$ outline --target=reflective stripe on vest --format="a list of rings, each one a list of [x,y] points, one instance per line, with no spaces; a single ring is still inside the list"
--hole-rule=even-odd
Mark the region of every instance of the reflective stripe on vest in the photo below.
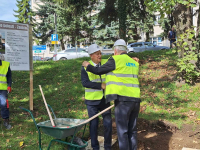
[[[6,77],[6,75],[2,74],[0,74],[0,76]]]
[[[92,92],[101,91],[103,90],[93,89],[88,89],[90,88],[86,89],[85,88],[85,92]]]
[[[103,90],[101,89],[102,90],[97,89],[85,88],[85,99],[88,100],[101,100],[103,96]],[[86,71],[88,75],[90,81],[93,82],[101,83],[105,83],[105,75],[101,75],[101,79],[99,75],[96,75],[90,72],[88,72]],[[101,61],[101,65],[105,64],[107,61],[107,59],[102,59]],[[93,62],[91,60],[90,62],[89,60],[90,64],[94,66]]]
[[[106,85],[109,85],[113,84],[121,86],[132,87],[139,87],[139,85],[137,84],[126,84],[122,82],[117,82],[109,81],[111,82],[107,82]]]
[[[138,75],[126,74],[115,74],[112,72],[110,72],[105,75],[113,75],[117,77],[129,77],[138,78]]]
[[[0,90],[7,90],[7,79],[6,74],[7,74],[10,63],[6,61],[2,61],[2,66],[0,66],[0,70],[1,74],[0,75]]]
[[[105,90],[106,98],[109,98],[109,95],[114,95],[119,96],[117,95],[128,97],[136,98],[140,98],[140,91],[138,77],[139,68],[139,64],[134,60],[127,55],[125,54],[121,54],[123,55],[117,55],[113,56],[113,58],[115,62],[115,70],[106,74],[106,88]],[[108,101],[112,101],[110,100],[108,99]]]

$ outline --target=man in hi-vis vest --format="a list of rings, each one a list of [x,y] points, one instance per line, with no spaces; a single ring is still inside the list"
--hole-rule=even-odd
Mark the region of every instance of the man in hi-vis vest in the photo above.
[[[115,99],[115,119],[117,127],[118,141],[120,150],[137,150],[137,129],[136,125],[139,111],[140,107],[140,90],[138,78],[139,66],[138,62],[127,55],[127,47],[125,41],[120,39],[115,42],[113,47],[114,51],[114,56],[110,57],[106,63],[100,67],[96,68],[92,66],[88,61],[84,61],[82,65],[86,67],[86,71],[91,72],[98,75],[106,74],[106,90],[105,88],[106,101],[109,102]]]
[[[6,128],[7,129],[11,129],[11,125],[9,123],[9,112],[8,95],[8,91],[10,94],[11,90],[11,82],[12,84],[11,74],[10,63],[6,61],[4,61],[4,55],[0,54],[0,101],[1,115],[3,119],[4,122],[3,123]]]
[[[110,103],[106,103],[105,100],[104,94],[105,84],[105,75],[96,75],[90,72],[86,71],[86,68],[82,67],[81,72],[81,79],[83,87],[85,87],[85,103],[87,107],[88,113],[88,114],[90,118],[95,115],[99,112],[105,109],[110,106]],[[103,119],[104,133],[104,146],[105,150],[111,150],[111,143],[112,129],[111,110],[109,110],[102,114]],[[93,44],[88,47],[88,54],[90,55],[91,59],[90,64],[95,67],[99,67],[104,64],[106,63],[107,59],[101,59],[101,52],[99,47],[97,44]],[[98,117],[90,121],[90,129],[91,145],[93,149],[94,150],[98,150],[100,149],[98,139],[98,127],[99,119]]]

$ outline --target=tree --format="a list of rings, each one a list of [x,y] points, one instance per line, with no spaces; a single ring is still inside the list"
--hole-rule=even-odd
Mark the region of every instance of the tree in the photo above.
[[[16,0],[17,2],[16,6],[18,7],[18,10],[14,10],[15,13],[17,13],[17,15],[13,15],[19,19],[15,21],[17,22],[20,23],[28,23],[32,24],[32,16],[35,14],[31,11],[30,0]]]
[[[192,29],[193,16],[192,11],[192,7],[196,6],[194,2],[194,0],[170,0],[172,1],[165,0],[161,1],[157,0],[151,1],[153,0],[146,0],[145,3],[149,10],[153,11],[157,10],[156,11],[160,12],[161,16],[161,18],[164,18],[164,15],[167,14],[172,14],[173,18],[174,18],[174,22],[176,26],[177,36],[182,35],[180,34],[186,33],[186,30],[191,29]],[[184,49],[181,49],[181,52],[180,57],[183,57],[184,51]],[[191,43],[192,42],[188,39],[185,39],[184,43],[185,42]],[[192,44],[191,47],[189,48],[192,48]]]
[[[158,0],[154,0],[154,1],[150,0],[146,0],[145,3],[150,10],[155,10],[160,12],[162,18],[164,17],[165,13],[168,14],[172,14],[173,18],[174,18],[174,22],[176,26],[177,36],[177,43],[178,55],[180,59],[177,62],[179,80],[184,80],[187,82],[191,83],[195,83],[195,81],[200,74],[199,70],[196,64],[196,63],[198,59],[198,53],[197,44],[193,27],[193,12],[192,8],[196,6],[197,0],[170,0],[172,1],[164,0],[162,1]]]
[[[127,6],[127,19],[126,23],[127,27],[128,41],[131,42],[136,42],[140,38],[138,34],[138,30],[139,31],[143,33],[141,34],[146,33],[146,41],[148,41],[150,36],[150,33],[153,33],[153,26],[155,18],[154,14],[152,12],[148,11],[147,10],[146,5],[145,5],[143,0],[129,0],[129,4]]]
[[[58,34],[62,49],[65,49],[64,44],[66,41],[71,43],[74,45],[84,41],[83,37],[89,36],[89,34],[84,35],[82,31],[86,31],[90,28],[89,21],[90,23],[89,18],[87,15],[90,8],[88,3],[87,2],[83,3],[72,3],[72,1],[66,1],[67,5],[65,4],[60,3],[48,0],[42,0],[42,2],[46,4],[44,5],[38,5],[39,7],[37,10],[36,15],[40,17],[41,21],[42,22],[35,22],[35,26],[34,31],[36,34],[35,33],[35,37],[41,39],[41,43],[47,43],[45,42],[50,40],[50,36],[53,32],[55,28],[54,25],[54,14],[56,14],[57,18],[57,34]]]

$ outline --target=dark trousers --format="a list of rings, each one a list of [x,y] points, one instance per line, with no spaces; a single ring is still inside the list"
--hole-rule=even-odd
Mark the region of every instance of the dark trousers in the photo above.
[[[9,117],[9,108],[8,110],[6,101],[7,97],[7,91],[5,90],[0,90],[0,101],[1,115],[3,119],[8,119]]]
[[[176,45],[176,40],[170,40],[170,48],[173,48],[173,43],[175,47]]]
[[[111,111],[110,109],[102,114],[103,119],[104,133],[104,146],[105,150],[111,150],[111,144],[112,128]],[[98,117],[90,121],[90,131],[91,143],[93,150],[99,150],[98,133],[98,129],[99,119]],[[110,103],[104,104],[106,103],[101,103],[98,105],[87,105],[87,108],[89,117],[91,117],[95,115],[99,112],[105,109],[110,106]]]
[[[138,102],[130,102],[119,101],[115,101],[115,119],[117,127],[118,140],[119,144],[119,149],[122,150],[137,150],[137,129],[136,125],[140,107],[140,103]]]

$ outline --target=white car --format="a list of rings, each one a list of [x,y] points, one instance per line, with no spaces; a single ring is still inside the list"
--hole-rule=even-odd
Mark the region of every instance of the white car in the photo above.
[[[70,49],[65,50],[58,52],[59,53],[53,55],[53,59],[55,62],[56,58],[55,58],[57,55],[57,60],[62,60],[73,59],[83,57],[89,57],[89,54],[84,50],[86,49],[80,48],[75,49],[77,48],[72,48]]]

